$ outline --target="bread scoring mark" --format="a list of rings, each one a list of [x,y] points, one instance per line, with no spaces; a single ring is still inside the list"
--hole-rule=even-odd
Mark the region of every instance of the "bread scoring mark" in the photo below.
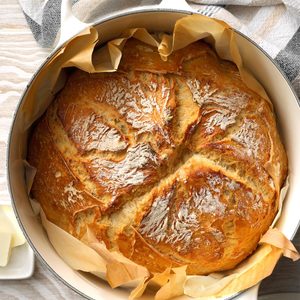
[[[82,195],[82,192],[76,189],[72,180],[69,184],[64,187],[63,195],[64,193],[67,197],[67,201],[62,201],[60,202],[63,207],[66,208],[72,207],[74,204],[78,203],[83,202],[84,199]]]
[[[95,150],[104,151],[118,151],[126,149],[128,145],[122,138],[119,132],[114,128],[108,126],[100,122],[95,113],[94,113],[86,117],[83,116],[73,121],[70,132],[76,144],[80,144],[80,147],[87,151]]]
[[[165,99],[164,98],[165,103],[162,108],[158,104],[155,91],[157,90],[157,83],[153,82],[150,82],[150,87],[148,84],[149,91],[153,92],[149,95],[147,97],[140,82],[132,83],[128,78],[122,77],[120,81],[111,79],[106,82],[106,91],[104,96],[106,102],[116,108],[119,112],[133,128],[137,130],[137,135],[147,132],[152,132],[157,129],[170,143],[169,135],[164,127],[165,123],[169,121],[170,117],[170,113],[166,106],[169,100],[170,94],[164,82],[162,88],[166,90],[163,92]],[[162,124],[160,124],[154,120],[154,115],[156,109],[157,115],[162,118]]]
[[[236,118],[242,109],[246,107],[249,97],[248,95],[239,93],[238,91],[233,91],[226,95],[218,93],[218,89],[211,87],[209,83],[204,83],[203,86],[198,79],[194,78],[195,79],[188,78],[186,82],[192,94],[194,102],[195,102],[201,107],[204,105],[208,106],[203,110],[202,115],[213,113],[206,121],[204,124],[206,134],[212,134],[217,126],[224,131],[228,128],[227,127],[236,123]]]
[[[149,144],[144,143],[140,143],[128,149],[125,159],[119,162],[116,162],[108,160],[97,158],[92,161],[91,165],[93,169],[97,170],[97,174],[96,177],[107,190],[113,192],[118,189],[123,188],[129,186],[133,186],[141,184],[145,181],[150,174],[147,174],[143,169],[151,170],[151,165],[157,167],[159,164],[157,156]]]
[[[257,134],[258,124],[253,121],[254,120],[245,119],[242,125],[232,136],[232,140],[242,145],[246,150],[246,152],[247,156],[251,156],[255,158],[259,157],[258,156],[258,152],[262,141],[261,142],[261,137],[258,137]]]

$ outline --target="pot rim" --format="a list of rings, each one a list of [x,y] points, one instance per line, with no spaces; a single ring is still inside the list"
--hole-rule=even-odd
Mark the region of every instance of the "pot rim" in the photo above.
[[[12,134],[16,121],[16,116],[19,111],[21,106],[26,98],[26,94],[30,88],[32,83],[38,76],[40,72],[51,58],[61,50],[69,40],[75,36],[75,35],[53,50],[34,73],[28,83],[19,100],[12,117],[12,122],[10,126],[8,139],[6,153],[6,164],[8,188],[12,206],[17,220],[22,231],[27,241],[42,264],[59,280],[65,285],[78,294],[87,299],[93,299],[72,285],[59,275],[48,263],[38,251],[25,229],[19,216],[18,210],[15,204],[13,193],[13,189],[11,185],[11,177],[10,154]],[[94,27],[104,23],[110,21],[123,17],[141,13],[181,13],[186,15],[201,14],[199,12],[182,9],[167,8],[156,6],[146,6],[148,7],[131,8],[109,14],[99,18],[96,22],[92,23]],[[300,107],[300,101],[291,83],[283,71],[273,58],[255,42],[244,34],[234,28],[235,32],[240,35],[255,46],[258,50],[264,54],[280,73],[288,85],[299,107]],[[248,290],[245,290],[221,299],[228,300],[236,298],[239,295]],[[300,216],[298,222],[298,223],[292,235],[293,239],[300,225]],[[78,34],[84,30],[77,33]]]

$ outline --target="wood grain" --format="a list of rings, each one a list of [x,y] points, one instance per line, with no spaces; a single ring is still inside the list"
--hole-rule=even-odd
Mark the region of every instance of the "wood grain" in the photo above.
[[[0,3],[0,158],[0,200],[10,200],[7,188],[5,160],[8,134],[13,114],[21,94],[32,75],[49,53],[51,49],[44,49],[38,46],[34,39],[18,4],[17,0],[1,0]],[[38,261],[36,261],[36,268],[33,277],[29,279],[16,281],[12,280],[8,281],[0,281],[0,299],[54,299],[83,299],[65,286],[56,278]],[[281,259],[272,276],[263,282],[260,291],[261,294],[267,294],[277,292],[300,292],[300,262],[292,262],[284,258]],[[300,232],[299,230],[294,242],[298,250],[300,249]]]
[[[47,56],[51,49],[44,49],[39,46],[34,39],[18,3],[17,0],[1,0],[0,3],[0,158],[0,199],[9,201],[10,199],[7,187],[6,174],[6,165],[5,167],[7,141],[12,117],[21,95],[32,75]],[[83,299],[67,287],[51,274],[46,267],[36,260],[35,271],[34,275],[30,279],[22,280],[18,280],[0,281],[0,299],[10,300],[21,299],[51,299],[55,300],[66,299]]]

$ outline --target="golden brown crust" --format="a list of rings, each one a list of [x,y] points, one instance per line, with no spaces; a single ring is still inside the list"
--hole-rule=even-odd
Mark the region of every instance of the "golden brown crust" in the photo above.
[[[279,192],[287,173],[287,158],[278,134],[274,115],[268,103],[246,87],[233,64],[219,59],[209,46],[202,42],[197,42],[172,54],[164,63],[155,49],[131,38],[126,44],[118,72],[107,74],[88,74],[81,71],[74,72],[33,132],[29,145],[28,160],[37,170],[31,194],[40,202],[49,220],[78,238],[82,237],[88,227],[95,232],[98,239],[104,241],[108,248],[121,251],[125,256],[155,272],[163,271],[166,267],[188,265],[188,274],[205,274],[232,268],[254,251],[261,236],[269,227],[278,208]]]

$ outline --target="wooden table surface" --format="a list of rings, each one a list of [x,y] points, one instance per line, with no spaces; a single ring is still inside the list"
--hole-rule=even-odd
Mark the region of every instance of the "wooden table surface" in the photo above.
[[[28,27],[17,0],[1,0],[0,3],[0,159],[0,199],[9,201],[10,197],[7,188],[5,160],[8,134],[13,114],[19,100],[21,94],[32,75],[49,53],[51,49],[43,49],[36,43]],[[15,281],[0,281],[0,299],[49,299],[53,300],[60,299],[83,299],[66,287],[47,270],[40,262],[36,260],[35,270],[34,274],[30,279]],[[272,276],[262,282],[260,294],[264,294],[284,292],[300,292],[300,262],[292,262],[288,259],[282,258],[276,268]],[[293,241],[299,251],[300,250],[300,229]]]

